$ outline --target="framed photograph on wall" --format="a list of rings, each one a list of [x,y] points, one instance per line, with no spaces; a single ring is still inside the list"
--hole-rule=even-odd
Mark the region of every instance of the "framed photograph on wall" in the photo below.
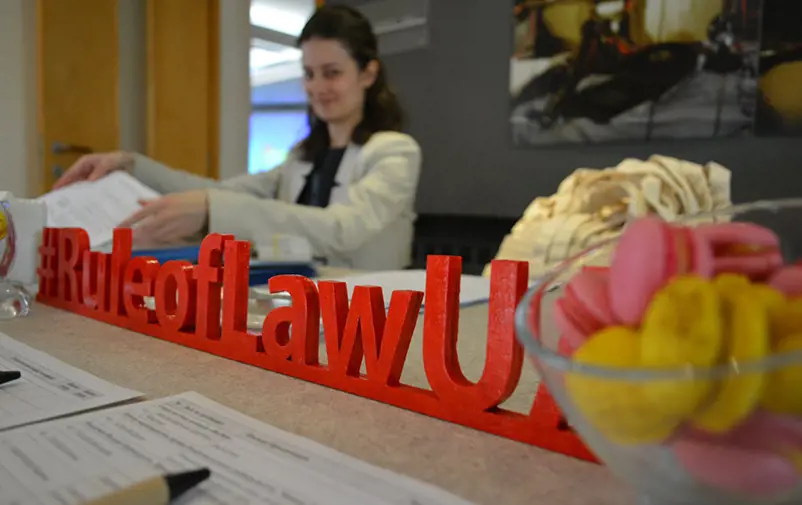
[[[798,0],[763,0],[761,24],[761,50],[759,68],[758,98],[756,110],[755,133],[759,136],[802,136],[802,3]]]
[[[512,11],[513,42],[510,63],[510,125],[516,146],[646,141],[660,139],[728,138],[793,131],[791,117],[799,116],[802,78],[802,56],[796,53],[802,33],[799,27],[801,1],[795,0],[513,0]]]

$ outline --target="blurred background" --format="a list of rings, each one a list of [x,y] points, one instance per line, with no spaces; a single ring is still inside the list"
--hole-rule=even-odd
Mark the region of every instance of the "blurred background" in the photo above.
[[[0,0],[0,178],[3,188],[23,197],[41,194],[82,152],[133,149],[190,172],[222,178],[269,169],[286,156],[287,149],[305,132],[305,103],[295,38],[316,2],[311,0]],[[422,144],[424,162],[417,201],[418,214],[416,256],[421,263],[427,253],[461,254],[469,270],[479,270],[493,256],[503,236],[535,197],[553,194],[561,181],[579,167],[601,168],[618,164],[624,158],[661,154],[697,162],[717,161],[731,170],[734,202],[802,195],[802,146],[796,132],[783,126],[783,115],[770,114],[762,135],[653,139],[633,138],[607,143],[520,145],[513,140],[511,121],[512,88],[524,88],[536,75],[516,71],[514,62],[540,55],[532,44],[531,11],[516,14],[516,0],[344,0],[366,12],[379,33],[381,57],[410,117],[409,131]],[[722,10],[722,0],[646,0],[678,14],[655,16],[656,6],[642,11],[644,31],[633,25],[629,36],[635,44],[654,38],[683,41],[709,38],[710,17]],[[597,2],[590,0],[544,11],[546,24],[571,52],[578,42],[581,25]],[[773,110],[790,109],[801,94],[782,85],[799,72],[798,64],[758,77],[773,97]],[[767,11],[780,26],[784,19],[799,20],[799,1],[763,0],[774,7]],[[802,33],[798,29],[776,36],[776,47],[784,48]],[[683,9],[699,14],[692,22]],[[558,46],[552,60],[567,51]]]

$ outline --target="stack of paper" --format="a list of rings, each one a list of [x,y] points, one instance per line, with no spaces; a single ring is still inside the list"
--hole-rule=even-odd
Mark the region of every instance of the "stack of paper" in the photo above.
[[[182,503],[196,505],[229,504],[282,504],[315,505],[331,504],[424,505],[466,504],[466,502],[437,488],[370,465],[305,439],[279,430],[220,405],[196,393],[185,393],[172,397],[92,413],[0,434],[0,487],[3,491],[3,503],[54,505],[84,501],[127,486],[154,475],[206,467],[211,470],[211,478],[182,497]]]
[[[116,386],[12,339],[4,334],[0,333],[0,370],[13,370],[22,372],[22,378],[0,387],[0,430],[118,403],[140,397],[141,393]]]
[[[239,504],[348,505],[358,504],[399,505],[466,505],[467,502],[433,486],[378,468],[296,435],[287,433],[209,400],[193,391],[157,400],[136,403],[33,424],[21,425],[111,404],[140,396],[135,392],[117,387],[0,334],[0,369],[22,371],[22,378],[0,387],[0,505],[76,505],[161,474],[208,467],[212,477],[180,498],[185,505]]]
[[[43,195],[38,200],[44,202],[47,208],[47,226],[55,228],[75,227],[84,229],[89,236],[92,249],[102,248],[109,245],[112,240],[114,228],[141,207],[138,201],[157,198],[160,194],[144,185],[126,172],[118,171],[96,181],[87,181],[79,182]]]

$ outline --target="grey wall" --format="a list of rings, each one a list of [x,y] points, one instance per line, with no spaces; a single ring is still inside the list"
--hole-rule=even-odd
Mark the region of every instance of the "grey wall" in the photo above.
[[[419,213],[489,215],[518,217],[534,197],[552,194],[561,180],[580,167],[600,168],[617,164],[624,157],[645,158],[652,154],[670,155],[698,162],[716,161],[733,171],[733,199],[737,202],[773,197],[802,196],[802,139],[742,139],[727,141],[654,142],[647,144],[518,149],[513,147],[508,126],[508,82],[511,33],[510,0],[430,0],[430,44],[428,48],[408,53],[388,56],[385,62],[391,81],[407,107],[411,120],[410,131],[422,145],[425,159],[418,200]],[[358,6],[365,1],[351,0],[350,4]]]

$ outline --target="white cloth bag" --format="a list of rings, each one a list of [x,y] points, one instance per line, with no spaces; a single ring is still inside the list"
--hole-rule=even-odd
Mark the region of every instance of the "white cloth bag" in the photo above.
[[[538,197],[530,205],[503,241],[495,258],[530,262],[530,278],[540,275],[543,271],[601,241],[619,235],[628,220],[653,213],[668,221],[673,221],[681,217],[721,209],[731,205],[731,172],[714,161],[703,165],[664,156],[654,155],[647,160],[625,159],[618,166],[601,169],[580,168],[575,171],[560,184],[556,193],[549,197]],[[484,268],[484,275],[489,276],[490,264]]]

